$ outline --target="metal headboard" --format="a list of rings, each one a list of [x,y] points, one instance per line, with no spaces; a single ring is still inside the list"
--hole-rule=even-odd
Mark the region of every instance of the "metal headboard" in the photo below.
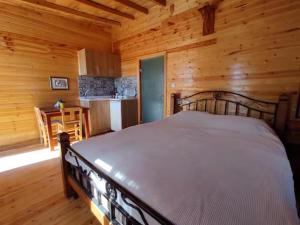
[[[273,127],[280,137],[284,134],[285,127],[285,123],[287,119],[288,113],[289,97],[285,94],[280,96],[279,101],[275,102],[260,100],[237,93],[229,91],[211,90],[199,92],[185,97],[180,98],[179,94],[171,94],[171,114],[181,111],[191,110],[194,111],[203,111],[208,112],[213,114],[226,115],[232,115],[241,116],[252,117],[264,120]]]

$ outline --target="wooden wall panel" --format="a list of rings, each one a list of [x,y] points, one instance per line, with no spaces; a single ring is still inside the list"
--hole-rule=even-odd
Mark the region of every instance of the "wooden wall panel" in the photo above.
[[[144,4],[145,0],[141,1],[139,0],[138,3],[141,4],[141,3],[149,9],[149,15],[137,15],[136,20],[132,21],[125,20],[125,19],[121,20],[123,26],[119,27],[115,27],[112,31],[113,37],[116,41],[122,39],[125,37],[130,37],[133,35],[139,34],[144,31],[150,29],[160,26],[161,22],[171,17],[186,11],[192,8],[197,7],[203,6],[206,2],[211,2],[214,0],[167,0],[167,6],[161,6],[150,1],[147,1],[148,5]]]
[[[79,96],[77,78],[78,74],[77,61],[77,50],[84,47],[90,47],[107,52],[111,51],[111,36],[109,31],[103,31],[107,28],[98,27],[89,23],[80,22],[49,14],[43,11],[32,11],[11,5],[0,3],[0,95],[0,149],[4,149],[5,146],[12,145],[22,142],[26,142],[34,139],[38,140],[38,132],[35,115],[33,109],[34,106],[51,106],[60,97],[69,104],[79,104],[78,98]],[[50,87],[49,77],[54,75],[70,77],[70,91],[52,91]]]
[[[106,25],[101,26],[87,21],[77,19],[70,19],[59,16],[57,13],[41,9],[35,8],[32,5],[20,4],[25,7],[20,7],[19,2],[15,0],[7,1],[0,0],[0,32],[11,34],[19,35],[45,41],[57,43],[61,45],[61,47],[67,47],[75,49],[90,48],[110,52],[111,50],[111,29]]]
[[[178,92],[185,94],[208,89],[223,89],[235,91],[265,99],[275,99],[281,92],[290,92],[295,93],[299,90],[300,76],[300,2],[296,0],[287,1],[283,0],[262,1],[258,0],[226,0],[221,3],[216,13],[216,31],[213,35],[202,36],[202,19],[198,7],[187,10],[162,21],[155,27],[130,36],[131,28],[126,29],[128,33],[114,42],[115,51],[121,54],[123,68],[137,68],[138,58],[161,51],[167,52],[167,94]],[[295,109],[295,101],[293,101],[292,116]],[[127,75],[128,70],[123,70],[123,75]]]
[[[137,60],[135,59],[131,60],[122,61],[121,66],[121,70],[122,76],[135,76],[137,73]]]

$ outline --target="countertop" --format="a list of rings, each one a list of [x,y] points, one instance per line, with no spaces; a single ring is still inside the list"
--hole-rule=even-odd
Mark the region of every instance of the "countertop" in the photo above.
[[[135,97],[127,97],[129,96],[124,97],[124,96],[116,98],[111,96],[88,96],[84,97],[79,97],[80,101],[116,101],[133,100],[137,100],[137,98]]]

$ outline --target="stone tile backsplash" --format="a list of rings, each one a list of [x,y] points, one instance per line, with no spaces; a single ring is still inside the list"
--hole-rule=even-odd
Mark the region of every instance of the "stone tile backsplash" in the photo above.
[[[79,92],[80,96],[106,96],[113,95],[114,93],[115,88],[114,83],[114,79],[112,78],[106,78],[87,76],[79,76],[78,81],[79,88]]]
[[[114,95],[115,91],[120,95],[132,96],[136,96],[137,92],[137,81],[136,77],[124,77],[113,79],[115,78],[107,78],[88,76],[79,76],[78,81],[79,89],[79,93],[81,97],[84,96],[105,96]]]
[[[115,84],[116,91],[119,95],[126,96],[136,96],[137,94],[137,78],[135,77],[122,77],[120,78],[116,78],[114,82]]]

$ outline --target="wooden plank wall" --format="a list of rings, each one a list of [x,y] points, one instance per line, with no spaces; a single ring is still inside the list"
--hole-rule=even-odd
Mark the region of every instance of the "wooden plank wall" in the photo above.
[[[122,55],[122,76],[137,75],[138,58],[159,52],[167,52],[167,94],[180,91],[183,95],[202,90],[213,89],[223,89],[235,91],[260,98],[274,100],[281,92],[290,92],[295,93],[300,90],[300,0],[274,0],[270,1],[252,0],[224,0],[219,6],[216,13],[215,35],[202,36],[202,18],[199,11],[200,5],[195,7],[196,0],[188,3],[191,8],[173,15],[172,11],[182,7],[183,1],[173,1],[163,10],[164,14],[160,15],[161,22],[153,24],[149,22],[148,30],[146,24],[140,25],[131,23],[131,27],[126,27],[127,31],[122,30],[119,36],[114,36],[114,50]],[[291,116],[294,115],[295,105],[295,98],[294,96]],[[151,10],[149,17],[154,10]],[[166,104],[169,105],[169,98]]]
[[[104,51],[111,52],[111,36],[109,28],[94,25],[88,22],[65,18],[40,10],[34,10],[17,7],[12,4],[8,4],[0,3],[0,150],[5,146],[10,145],[39,138],[33,106],[50,106],[60,97],[69,104],[74,104],[78,103],[78,90],[77,77],[78,73],[77,64],[77,50],[86,47],[94,48]],[[49,84],[49,75],[65,76],[70,78],[70,91],[51,91]]]

